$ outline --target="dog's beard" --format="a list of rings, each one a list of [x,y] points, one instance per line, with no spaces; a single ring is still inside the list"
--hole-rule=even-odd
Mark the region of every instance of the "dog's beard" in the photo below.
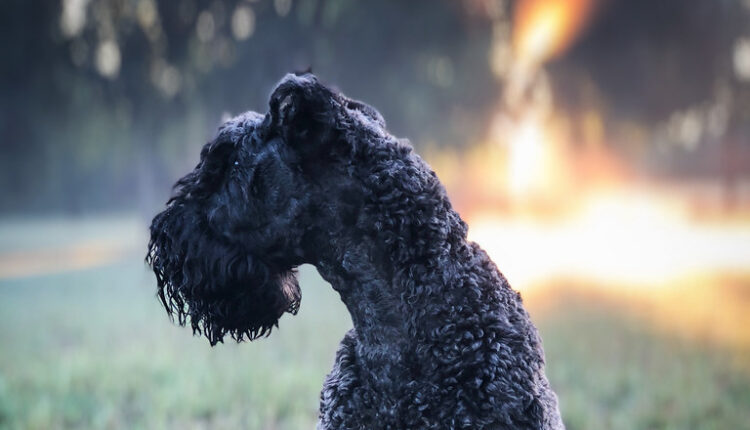
[[[230,243],[214,234],[203,217],[179,202],[172,202],[166,210],[155,217],[150,228],[151,237],[146,260],[156,275],[158,287],[158,295],[170,316],[183,326],[189,320],[194,333],[204,334],[213,346],[228,334],[237,341],[250,340],[269,334],[284,312],[297,313],[301,295],[294,270],[289,268],[283,269],[273,268],[248,252],[242,246]]]

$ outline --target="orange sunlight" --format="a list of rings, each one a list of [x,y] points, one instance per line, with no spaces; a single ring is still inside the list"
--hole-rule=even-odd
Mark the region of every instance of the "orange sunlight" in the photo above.
[[[514,16],[513,37],[513,46],[515,59],[533,67],[537,67],[546,60],[562,53],[574,40],[583,28],[591,14],[594,0],[521,0],[516,8]]]
[[[487,251],[516,289],[525,290],[555,279],[575,279],[622,291],[645,291],[656,287],[673,286],[696,276],[750,272],[750,224],[721,218],[706,221],[695,218],[696,203],[687,186],[676,190],[666,183],[643,183],[608,143],[602,113],[593,107],[583,112],[564,112],[556,108],[552,88],[542,67],[545,62],[564,53],[581,33],[592,16],[597,2],[593,0],[520,0],[513,14],[511,68],[497,75],[503,82],[503,94],[486,138],[463,156],[437,153],[427,155],[454,198],[455,203],[470,225],[469,236]],[[501,40],[495,52],[503,52]]]
[[[556,278],[579,279],[598,283],[609,287],[652,288],[675,282],[692,276],[721,273],[742,273],[750,269],[750,229],[742,225],[692,222],[678,202],[652,191],[623,189],[598,192],[583,197],[579,209],[568,215],[549,220],[525,216],[506,217],[495,214],[478,214],[471,219],[469,236],[483,247],[497,263],[516,289],[527,289],[531,286]]]

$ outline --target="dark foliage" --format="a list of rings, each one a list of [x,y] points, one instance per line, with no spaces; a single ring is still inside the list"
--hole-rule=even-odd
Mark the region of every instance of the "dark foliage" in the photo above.
[[[225,124],[215,139],[204,147],[198,167],[176,184],[176,194],[152,223],[148,258],[157,278],[161,300],[182,325],[189,319],[194,331],[203,333],[214,344],[228,334],[237,340],[252,339],[268,333],[285,311],[295,312],[300,296],[292,271],[299,264],[311,262],[341,295],[355,326],[345,337],[321,394],[320,429],[425,428],[562,428],[555,395],[546,381],[540,340],[520,300],[482,249],[466,240],[466,225],[454,211],[436,175],[406,144],[387,133],[383,118],[373,108],[327,89],[310,74],[286,76],[273,91],[268,115],[248,113]]]

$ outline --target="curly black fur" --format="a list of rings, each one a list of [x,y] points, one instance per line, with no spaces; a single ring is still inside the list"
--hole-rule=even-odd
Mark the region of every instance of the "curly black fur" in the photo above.
[[[467,226],[453,209],[435,173],[413,152],[409,144],[390,135],[380,114],[372,108],[326,88],[311,74],[285,76],[271,95],[268,115],[248,113],[226,122],[215,139],[204,147],[196,169],[176,183],[176,194],[153,220],[147,260],[156,274],[160,300],[181,325],[190,320],[194,332],[203,333],[213,345],[228,334],[238,341],[269,334],[284,312],[295,313],[301,299],[293,269],[302,263],[312,263],[340,295],[351,315],[354,327],[344,338],[321,394],[319,429],[496,428],[563,429],[555,396],[544,374],[544,358],[539,337],[522,305],[520,295],[512,290],[485,252],[466,239]]]

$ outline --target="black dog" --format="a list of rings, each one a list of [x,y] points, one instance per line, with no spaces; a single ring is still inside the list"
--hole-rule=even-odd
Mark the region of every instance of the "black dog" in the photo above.
[[[555,395],[546,380],[541,342],[520,300],[482,249],[466,239],[467,226],[452,208],[436,175],[405,143],[390,135],[380,114],[368,105],[349,99],[323,86],[310,74],[286,76],[271,94],[269,114],[246,113],[222,125],[216,138],[203,148],[197,168],[177,182],[175,195],[152,221],[148,260],[156,275],[160,300],[181,325],[189,320],[194,332],[205,334],[213,346],[227,335],[240,342],[269,334],[284,312],[296,313],[301,297],[294,269],[302,263],[312,263],[339,294],[351,314],[354,327],[343,340],[321,394],[319,429],[416,429],[480,428],[563,429]]]

